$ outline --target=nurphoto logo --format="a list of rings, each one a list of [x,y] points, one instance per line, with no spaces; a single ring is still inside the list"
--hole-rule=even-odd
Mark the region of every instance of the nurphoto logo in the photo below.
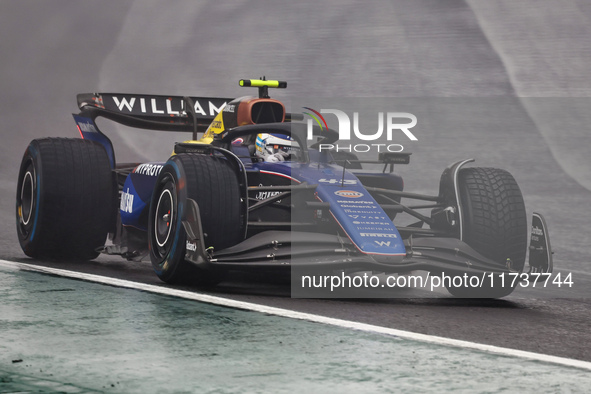
[[[311,117],[307,120],[307,140],[313,140],[313,127],[314,121],[320,127],[321,132],[328,128],[326,120],[322,114],[331,114],[336,116],[338,122],[339,144],[319,144],[319,151],[327,150],[344,151],[361,153],[376,150],[379,152],[401,152],[405,148],[400,144],[393,144],[389,143],[398,135],[403,135],[411,141],[418,141],[418,138],[409,130],[417,125],[417,118],[414,114],[405,112],[378,112],[378,127],[377,131],[373,131],[361,130],[359,124],[359,112],[353,112],[353,120],[343,111],[336,109],[322,109],[318,111],[308,107],[302,107],[310,112],[303,111],[304,114]],[[351,141],[353,135],[356,140],[367,141],[377,141],[384,138],[385,133],[385,138],[388,143],[378,143],[344,144],[341,142]]]

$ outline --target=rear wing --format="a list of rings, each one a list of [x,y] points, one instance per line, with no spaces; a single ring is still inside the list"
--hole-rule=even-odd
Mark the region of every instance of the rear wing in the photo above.
[[[187,115],[187,101],[192,101],[196,120],[199,126],[207,128],[213,119],[232,98],[190,97],[154,95],[119,94],[111,93],[85,93],[77,95],[78,106],[82,112],[78,115],[95,118],[101,116],[131,127],[168,131],[192,131],[194,127],[193,117]]]
[[[154,130],[196,133],[197,130],[205,131],[215,117],[232,98],[192,97],[106,93],[83,93],[76,96],[81,113],[73,115],[82,138],[96,141],[103,145],[111,161],[111,166],[115,168],[115,159],[112,144],[108,137],[101,132],[94,121],[98,117],[103,117],[127,126]]]

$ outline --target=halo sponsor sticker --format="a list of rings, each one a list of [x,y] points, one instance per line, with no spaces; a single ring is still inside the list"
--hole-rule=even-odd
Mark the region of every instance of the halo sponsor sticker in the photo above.
[[[359,198],[364,196],[364,194],[360,192],[356,191],[348,190],[339,190],[334,192],[335,195],[346,198]]]

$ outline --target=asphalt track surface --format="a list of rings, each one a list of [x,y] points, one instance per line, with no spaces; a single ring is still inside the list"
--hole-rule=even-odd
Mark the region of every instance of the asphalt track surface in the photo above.
[[[0,259],[28,262],[16,241],[13,210],[18,164],[30,139],[47,136],[78,137],[70,113],[76,112],[75,94],[95,91],[214,96],[241,96],[236,80],[263,76],[289,81],[289,90],[274,97],[368,97],[397,98],[409,97],[436,100],[421,129],[411,165],[401,169],[407,190],[436,193],[440,170],[455,160],[475,156],[478,165],[502,167],[510,171],[520,184],[530,211],[543,212],[550,227],[557,271],[574,274],[574,288],[522,289],[501,301],[455,300],[442,294],[429,299],[413,292],[410,298],[346,300],[291,299],[286,285],[244,281],[227,282],[212,293],[230,298],[418,332],[590,361],[591,278],[588,225],[591,221],[591,136],[588,107],[591,102],[591,74],[588,34],[591,29],[591,8],[584,0],[563,2],[559,8],[553,1],[440,1],[296,2],[278,5],[271,1],[215,2],[172,1],[165,4],[154,1],[0,1],[1,60],[0,65],[0,155]],[[116,128],[111,135],[119,160],[166,159],[175,138]],[[120,259],[104,257],[89,263],[33,262],[40,264],[155,284],[159,284],[148,263],[128,263]],[[460,114],[469,105],[503,110],[472,114],[461,121],[454,115],[446,122],[446,106],[457,107]]]

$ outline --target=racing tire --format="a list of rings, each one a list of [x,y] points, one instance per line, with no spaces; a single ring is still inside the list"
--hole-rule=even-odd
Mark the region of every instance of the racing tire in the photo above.
[[[210,268],[206,269],[198,267],[185,259],[186,247],[186,233],[182,223],[188,199],[192,199],[198,204],[206,249],[220,250],[236,244],[242,240],[244,234],[241,216],[241,199],[240,188],[237,176],[227,160],[218,157],[195,154],[179,154],[170,158],[159,174],[151,200],[148,225],[148,237],[151,262],[156,273],[161,280],[168,283],[182,283],[205,286],[215,285],[223,279],[223,272]]]
[[[80,139],[52,138],[34,139],[25,151],[21,164],[18,178],[16,198],[16,222],[18,239],[22,249],[26,255],[38,259],[90,260],[98,257],[100,248],[104,246],[107,234],[113,225],[116,212],[117,190],[114,183],[109,157],[102,146],[92,141]]]
[[[509,258],[512,270],[522,272],[525,262],[527,247],[527,218],[524,200],[520,189],[514,177],[507,171],[494,168],[467,168],[461,169],[458,176],[460,198],[463,210],[463,240],[475,250],[484,256],[497,262],[501,268],[505,268]],[[507,284],[515,282],[506,277],[503,282],[498,275],[488,276],[488,273],[482,287],[472,287],[467,284],[457,287],[450,284],[446,287],[453,296],[464,298],[499,298],[509,295],[515,289]]]

